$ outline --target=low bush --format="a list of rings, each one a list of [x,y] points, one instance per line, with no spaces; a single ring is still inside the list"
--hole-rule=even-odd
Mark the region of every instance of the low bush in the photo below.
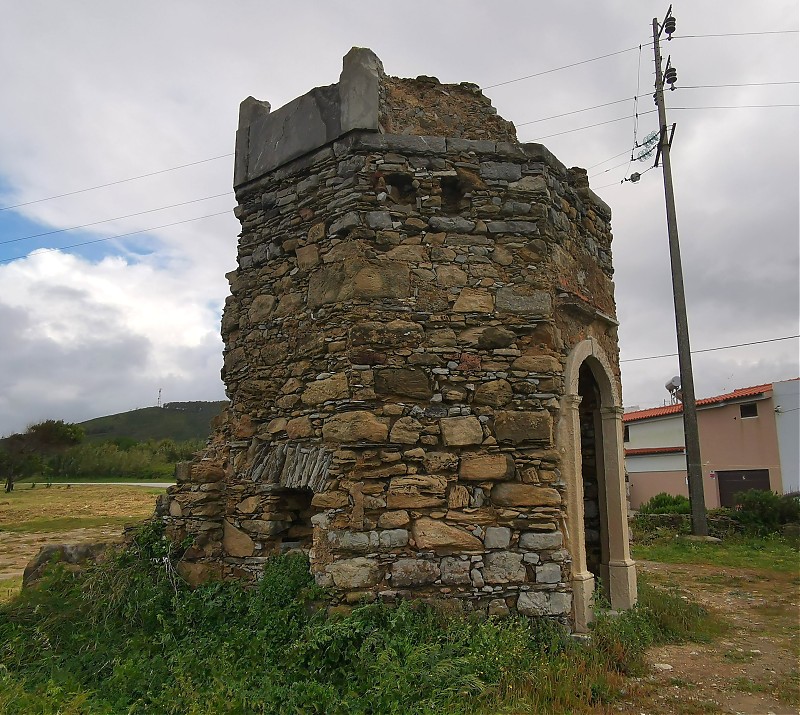
[[[688,498],[682,495],[673,495],[662,492],[653,496],[645,503],[641,505],[638,511],[643,514],[690,514],[690,503]]]
[[[621,673],[642,672],[644,649],[650,644],[688,637],[709,620],[706,614],[678,597],[643,586],[639,605],[617,617],[599,615],[590,648],[574,640],[557,623],[523,618],[489,619],[410,601],[393,608],[378,604],[363,605],[348,615],[327,617],[311,605],[322,595],[312,582],[304,557],[288,556],[269,560],[259,586],[248,589],[238,582],[217,582],[189,591],[171,569],[173,555],[158,526],[151,525],[139,531],[130,548],[78,575],[56,566],[40,585],[0,609],[0,711],[7,713],[275,713],[376,714],[381,713],[580,712],[613,699],[623,683]]]
[[[748,534],[766,535],[780,532],[784,524],[793,523],[800,521],[800,494],[787,494],[782,496],[770,491],[762,490],[749,490],[735,495],[735,506],[732,513]]]

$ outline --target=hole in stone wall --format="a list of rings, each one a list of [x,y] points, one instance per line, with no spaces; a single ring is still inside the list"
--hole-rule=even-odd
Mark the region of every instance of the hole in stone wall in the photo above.
[[[316,511],[311,504],[313,493],[310,489],[285,489],[275,497],[277,501],[276,508],[286,526],[277,536],[280,541],[279,551],[283,553],[295,549],[301,549],[307,552],[312,546],[313,528],[311,522],[311,518]]]
[[[417,191],[414,185],[414,180],[413,176],[403,173],[390,173],[383,176],[386,186],[387,193],[395,203],[408,205],[416,203]]]
[[[465,197],[466,190],[459,178],[455,176],[446,176],[441,178],[440,182],[442,201],[442,209],[445,214],[456,214],[465,208],[469,208],[469,202]]]

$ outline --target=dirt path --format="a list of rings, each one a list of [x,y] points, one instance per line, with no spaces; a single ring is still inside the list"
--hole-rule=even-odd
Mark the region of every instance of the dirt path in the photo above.
[[[606,711],[637,715],[696,715],[710,713],[761,715],[797,715],[800,711],[800,680],[798,676],[798,658],[800,654],[800,581],[797,574],[738,569],[705,565],[690,565],[638,562],[638,568],[655,585],[679,586],[692,599],[717,613],[731,625],[730,630],[714,643],[665,646],[652,649],[647,658],[654,668],[652,675],[633,681],[629,697]]]

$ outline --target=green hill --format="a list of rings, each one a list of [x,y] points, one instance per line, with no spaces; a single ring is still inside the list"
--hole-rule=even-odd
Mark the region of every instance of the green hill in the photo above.
[[[199,439],[205,439],[211,434],[211,420],[217,416],[228,403],[226,401],[210,402],[169,402],[162,407],[148,407],[86,421],[79,424],[85,431],[87,441],[111,440],[122,437],[129,438],[139,441],[169,439],[180,441]]]

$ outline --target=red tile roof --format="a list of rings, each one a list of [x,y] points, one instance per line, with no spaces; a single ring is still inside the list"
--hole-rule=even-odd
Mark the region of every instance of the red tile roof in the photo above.
[[[680,446],[676,446],[672,447],[663,447],[641,448],[635,448],[625,449],[625,456],[634,456],[656,454],[679,453],[684,453],[686,447]]]
[[[712,397],[697,400],[697,407],[726,402],[732,400],[760,395],[772,390],[772,383],[769,383],[761,385],[737,389],[732,392]],[[648,409],[625,413],[623,416],[623,422],[628,422],[637,421],[650,418],[682,413],[682,404],[678,404],[652,408]]]

